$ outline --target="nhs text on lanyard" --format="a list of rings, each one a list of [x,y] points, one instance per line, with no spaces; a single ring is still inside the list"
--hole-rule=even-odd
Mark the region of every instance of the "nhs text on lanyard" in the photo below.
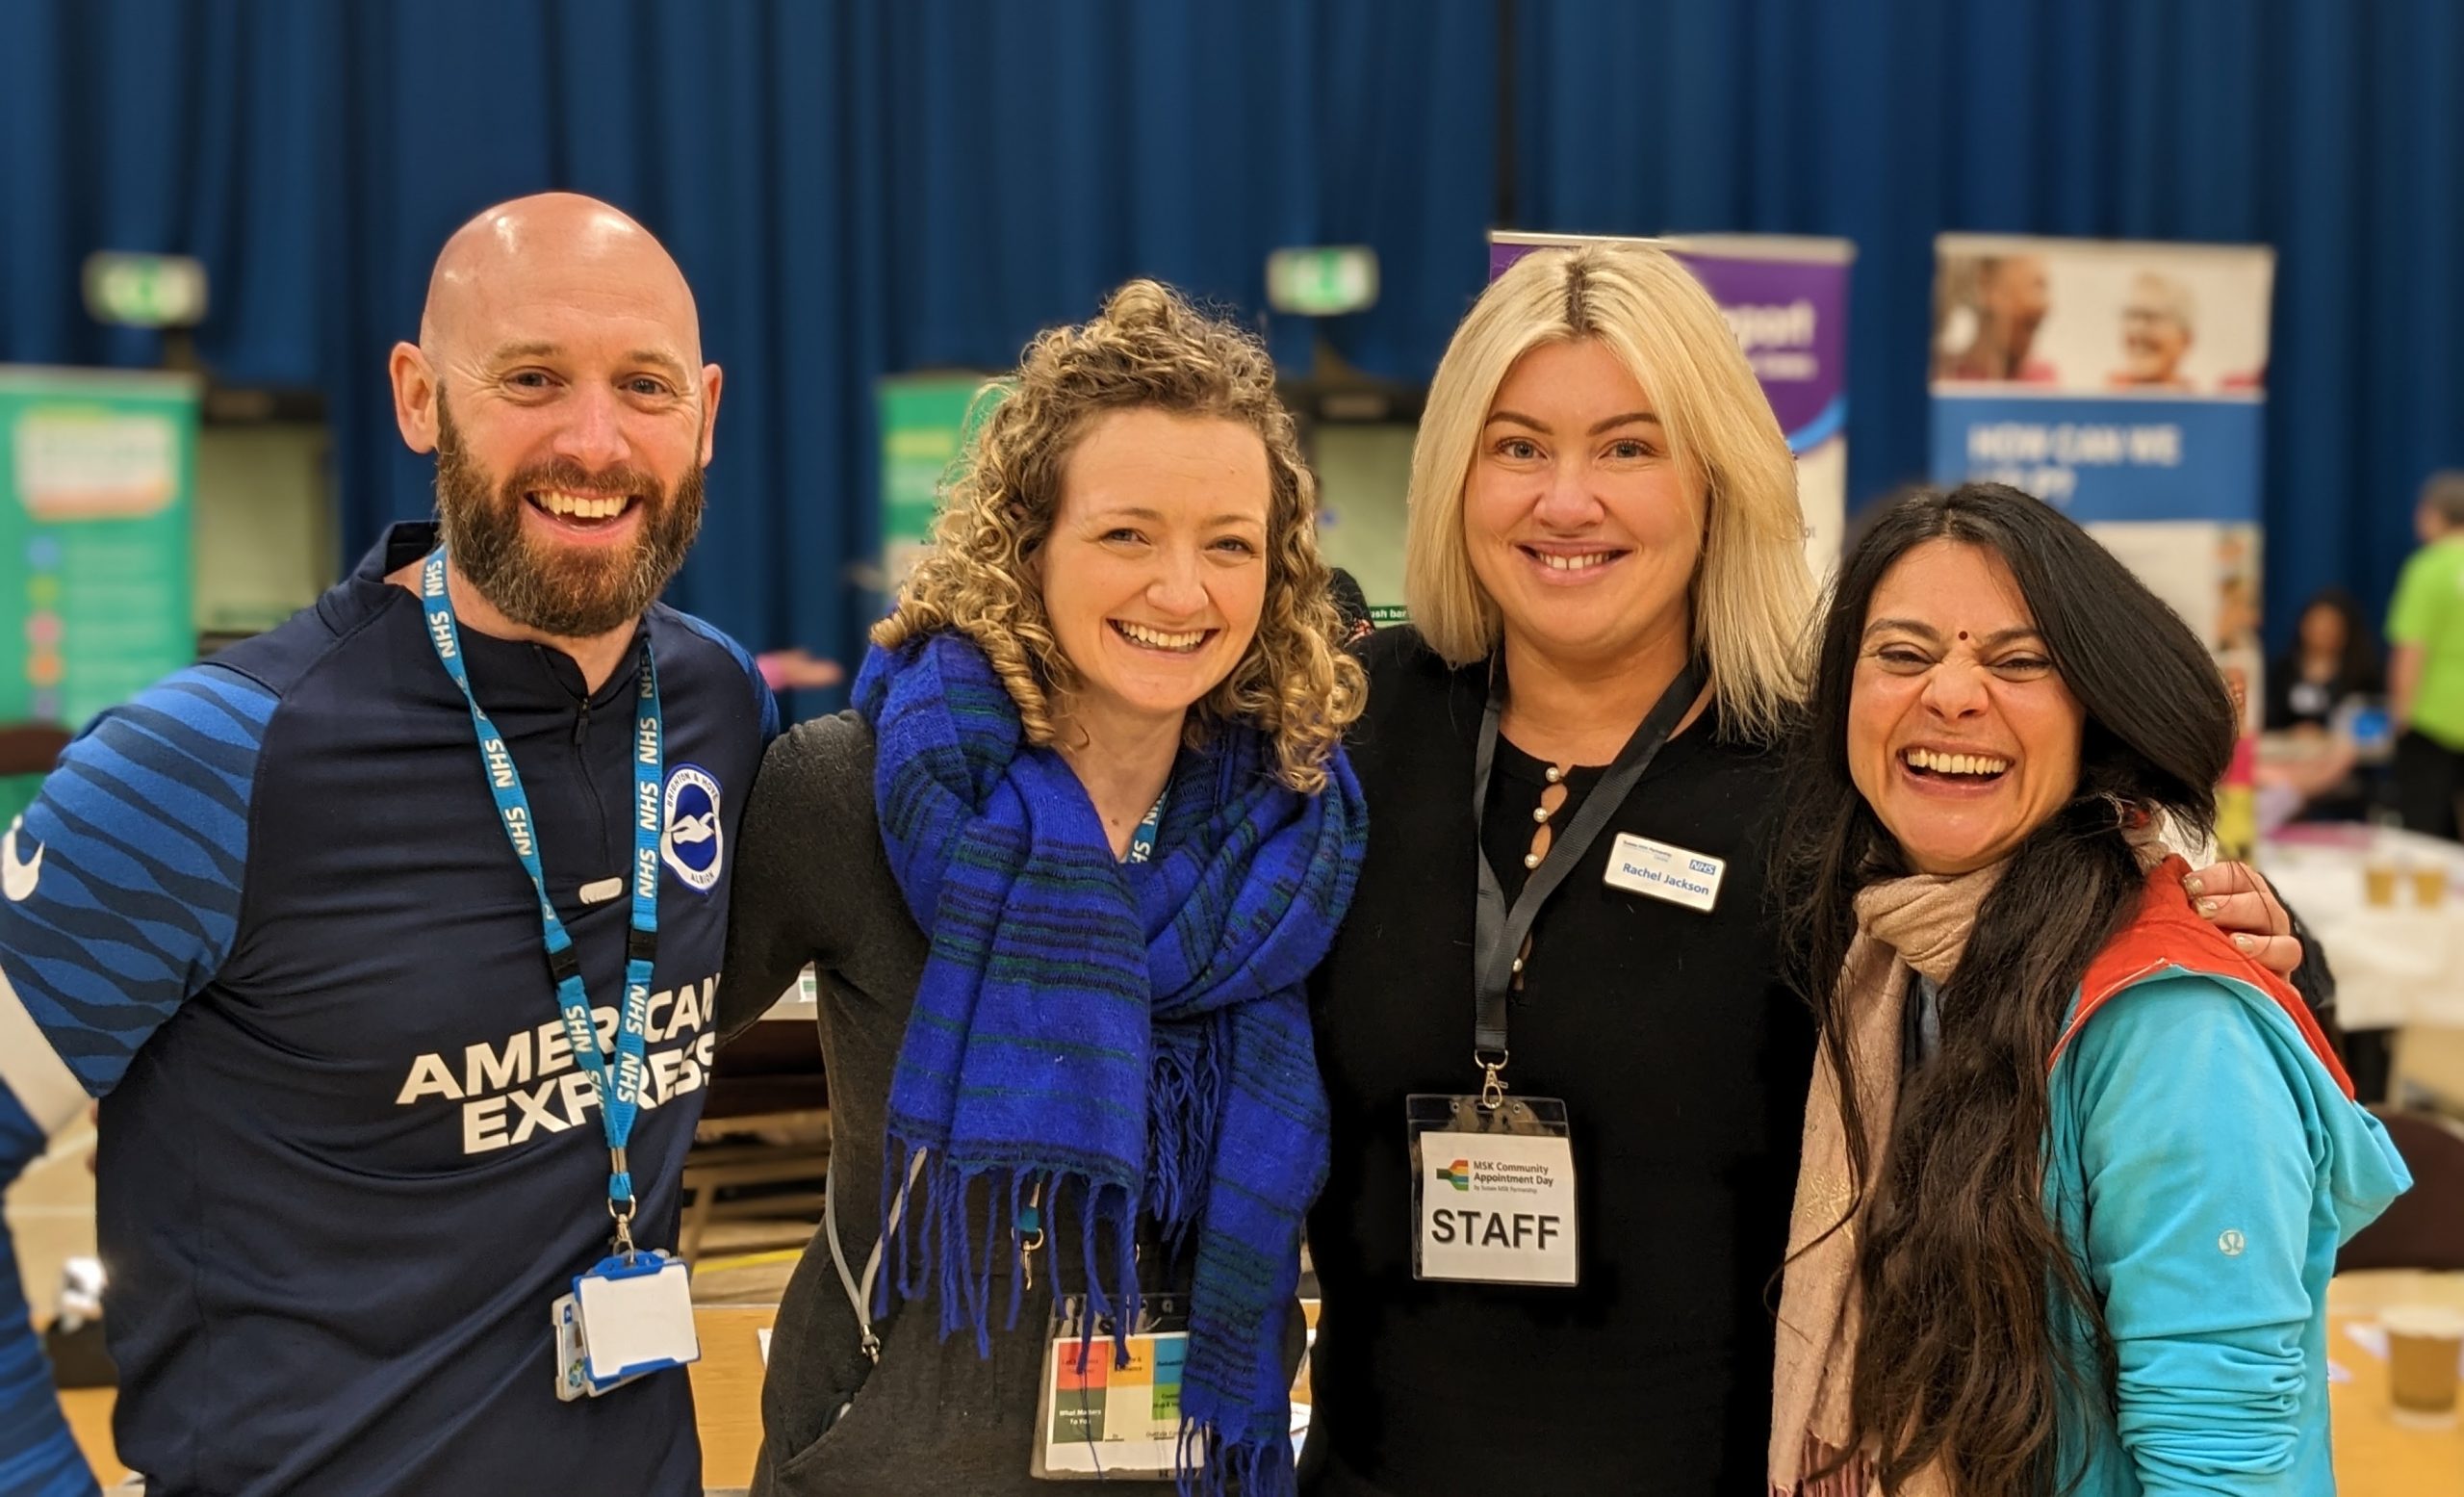
[[[594,1082],[611,1164],[606,1206],[614,1222],[614,1254],[574,1280],[574,1293],[559,1300],[552,1314],[558,1336],[558,1392],[567,1399],[604,1392],[635,1376],[698,1357],[684,1264],[660,1252],[638,1253],[629,1226],[636,1205],[625,1149],[637,1113],[644,1075],[648,1003],[655,965],[663,758],[663,724],[653,655],[646,641],[639,674],[633,762],[635,848],[625,993],[612,1065],[599,1043],[575,944],[547,892],[535,820],[510,752],[473,693],[447,580],[447,552],[440,546],[424,563],[421,590],[431,645],[469,707],[488,785],[511,847],[531,881],[541,917],[546,957],[573,1057]],[[600,1334],[585,1337],[584,1321]]]

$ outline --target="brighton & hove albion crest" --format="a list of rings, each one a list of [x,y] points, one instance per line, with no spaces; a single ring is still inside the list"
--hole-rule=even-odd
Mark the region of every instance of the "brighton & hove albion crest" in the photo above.
[[[711,775],[697,765],[685,764],[673,768],[666,781],[664,792],[664,827],[659,844],[663,861],[680,881],[696,891],[706,893],[714,888],[722,872],[721,787]]]

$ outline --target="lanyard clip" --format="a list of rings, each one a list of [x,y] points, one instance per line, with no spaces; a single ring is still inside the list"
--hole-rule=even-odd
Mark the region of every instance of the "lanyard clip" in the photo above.
[[[1493,1060],[1487,1057],[1493,1052],[1476,1049],[1474,1056],[1476,1065],[1482,1069],[1484,1075],[1479,1104],[1482,1110],[1493,1112],[1502,1106],[1507,1089],[1501,1073],[1510,1059],[1510,1052],[1504,1049],[1495,1050]]]
[[[630,1261],[637,1253],[629,1229],[629,1224],[635,1209],[635,1200],[631,1193],[629,1167],[625,1149],[614,1147],[611,1150],[611,1190],[606,1206],[614,1223],[614,1251]]]
[[[1016,1226],[1021,1238],[1020,1254],[1023,1275],[1022,1287],[1031,1291],[1034,1287],[1034,1255],[1045,1243],[1040,1205],[1042,1185],[1040,1181],[1030,1187],[1028,1200],[1020,1211]]]

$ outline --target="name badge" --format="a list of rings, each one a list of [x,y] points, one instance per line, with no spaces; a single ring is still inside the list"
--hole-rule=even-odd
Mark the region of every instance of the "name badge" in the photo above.
[[[601,1396],[652,1372],[689,1364],[699,1358],[698,1335],[693,1319],[687,1264],[663,1252],[610,1256],[573,1279],[573,1292],[556,1300],[552,1315],[556,1340],[557,1396],[563,1401]]]
[[[1571,1287],[1578,1282],[1577,1213],[1573,1156],[1561,1100],[1514,1097],[1496,1109],[1481,1108],[1477,1098],[1418,1096],[1407,1098],[1416,1223],[1415,1277],[1422,1279]]]
[[[1029,1470],[1036,1479],[1173,1480],[1182,1435],[1181,1398],[1188,1349],[1187,1315],[1176,1296],[1143,1297],[1137,1329],[1116,1344],[1111,1322],[1101,1320],[1088,1336],[1080,1333],[1087,1307],[1082,1296],[1060,1297],[1046,1343],[1037,1441]],[[1193,1469],[1202,1462],[1193,1451]]]
[[[1628,834],[1619,834],[1612,848],[1604,877],[1607,885],[1705,912],[1713,910],[1727,866],[1724,860]]]

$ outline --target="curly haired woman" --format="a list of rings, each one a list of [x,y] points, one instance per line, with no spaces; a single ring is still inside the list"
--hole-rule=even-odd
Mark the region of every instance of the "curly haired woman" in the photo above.
[[[1152,282],[1131,282],[1088,324],[1046,332],[1031,346],[952,484],[934,545],[875,633],[850,711],[796,729],[770,749],[744,820],[723,1020],[743,1020],[809,962],[821,973],[820,1033],[834,1097],[833,1210],[783,1298],[763,1398],[765,1438],[754,1488],[762,1493],[1055,1493],[1091,1488],[1091,1452],[1155,1478],[1255,1494],[1292,1489],[1289,1413],[1301,1221],[1326,1172],[1326,1108],[1300,984],[1325,952],[1354,888],[1366,818],[1341,742],[1364,697],[1361,669],[1344,655],[1314,532],[1315,489],[1259,344]],[[1163,1387],[1181,1357],[1177,1414],[1144,1459],[1055,1432],[1038,1402],[1079,1356],[1095,1384],[1125,1362]]]

